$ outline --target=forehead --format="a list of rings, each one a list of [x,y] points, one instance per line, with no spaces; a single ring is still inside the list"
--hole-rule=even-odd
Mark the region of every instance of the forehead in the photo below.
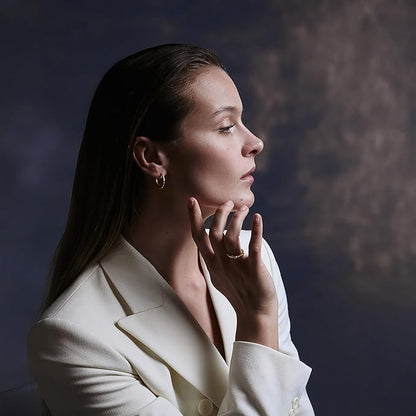
[[[190,94],[195,107],[193,113],[203,113],[214,116],[219,109],[229,107],[234,107],[241,112],[242,108],[241,100],[237,89],[231,78],[221,68],[215,67],[209,67],[198,75],[190,86]]]

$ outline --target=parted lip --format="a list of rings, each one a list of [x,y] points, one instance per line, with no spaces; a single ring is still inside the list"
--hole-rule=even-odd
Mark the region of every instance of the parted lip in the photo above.
[[[255,171],[256,167],[255,166],[253,167],[240,178],[242,179],[250,175]]]

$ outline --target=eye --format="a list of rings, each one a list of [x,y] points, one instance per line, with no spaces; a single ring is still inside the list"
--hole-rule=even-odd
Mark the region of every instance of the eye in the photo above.
[[[219,128],[219,132],[222,134],[226,135],[231,133],[232,132],[232,128],[236,125],[234,124],[233,124]]]

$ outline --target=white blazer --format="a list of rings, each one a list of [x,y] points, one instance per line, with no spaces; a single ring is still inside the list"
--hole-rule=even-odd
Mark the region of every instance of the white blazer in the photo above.
[[[235,312],[228,301],[212,284],[206,266],[201,260],[223,339],[225,354],[224,359],[166,281],[160,275],[148,260],[122,238],[118,243],[99,263],[86,269],[43,315],[30,331],[28,341],[29,363],[41,394],[53,415],[160,416],[198,415],[247,416],[310,416],[314,413],[305,389],[311,369],[299,360],[297,352],[291,340],[286,297],[278,266],[268,245],[264,241],[262,254],[263,260],[273,277],[278,295],[279,307],[279,330],[280,352],[255,343],[235,341],[236,321]],[[242,231],[240,238],[242,248],[247,249],[250,233]]]

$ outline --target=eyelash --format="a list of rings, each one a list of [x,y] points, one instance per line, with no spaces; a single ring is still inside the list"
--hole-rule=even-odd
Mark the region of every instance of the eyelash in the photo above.
[[[231,129],[235,126],[235,124],[231,124],[231,125],[223,127],[222,127],[219,129],[220,133],[226,135],[231,133]]]

